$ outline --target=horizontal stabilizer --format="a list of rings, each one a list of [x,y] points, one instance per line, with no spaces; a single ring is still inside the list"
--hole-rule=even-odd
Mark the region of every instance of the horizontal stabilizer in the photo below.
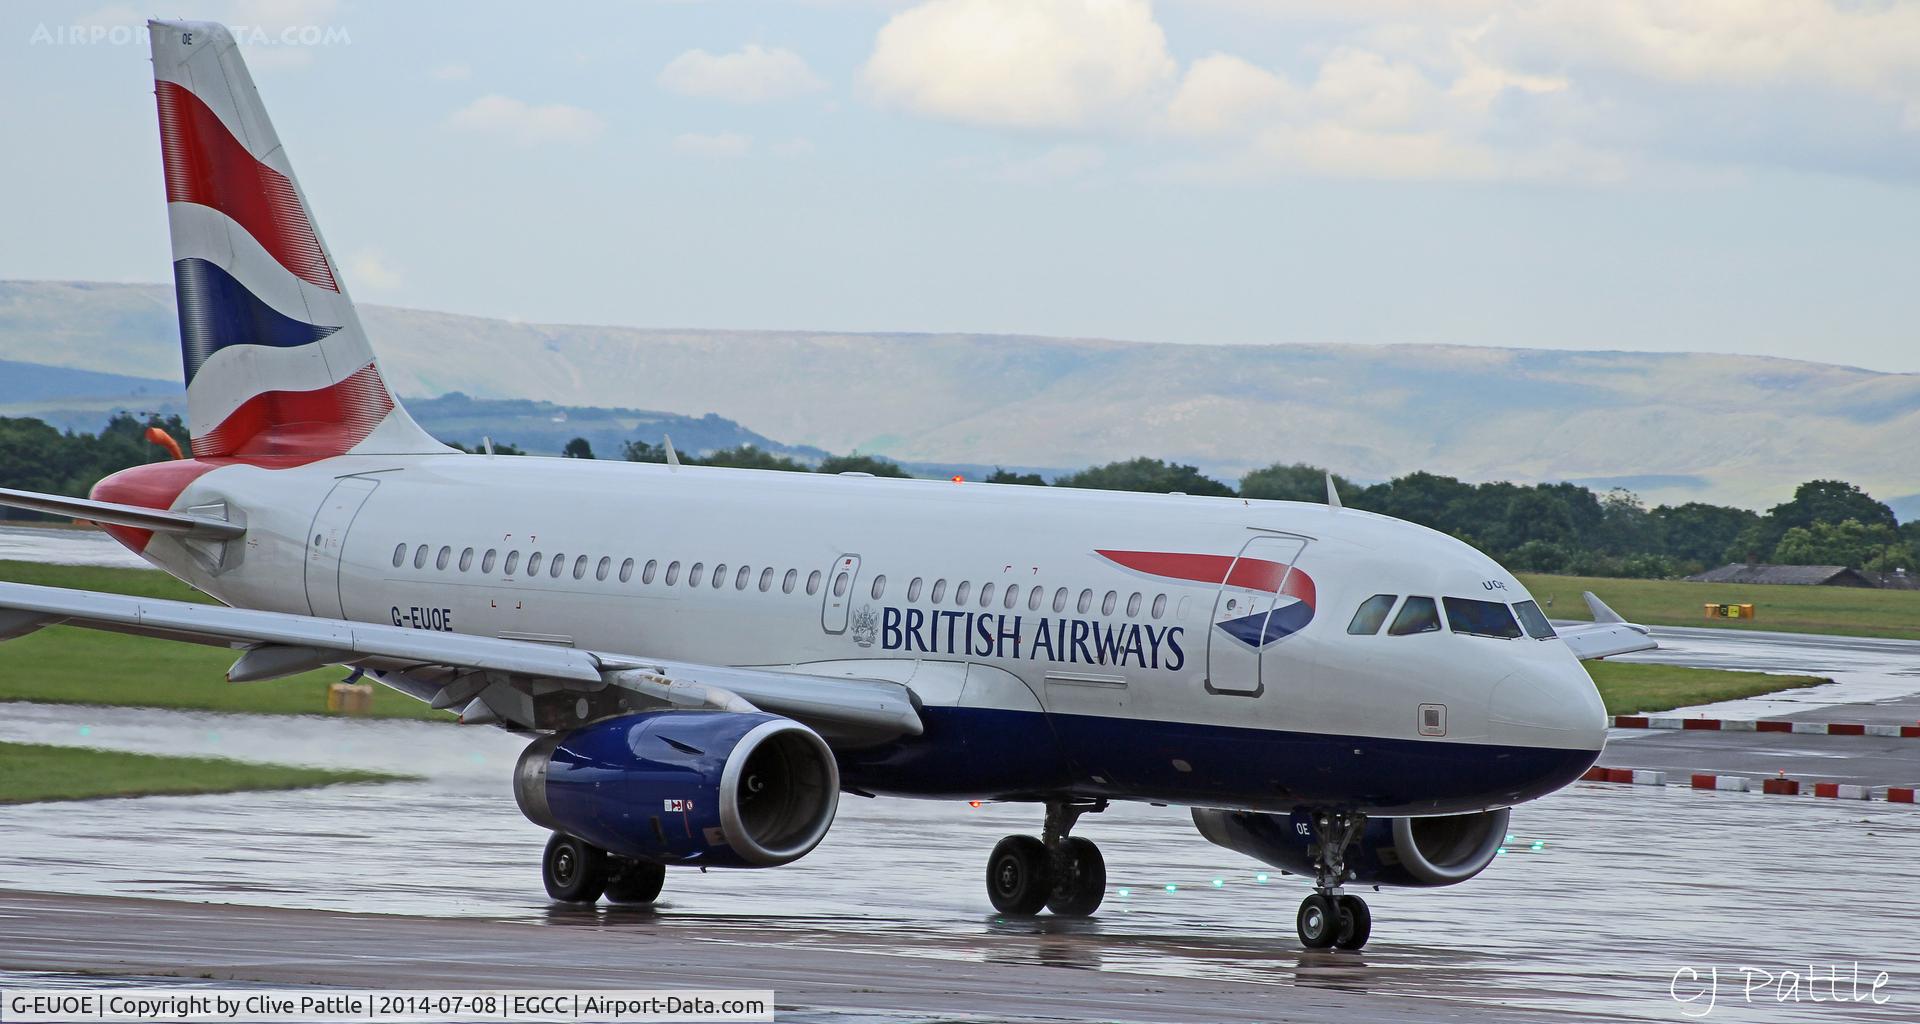
[[[0,488],[0,506],[8,506],[97,523],[209,539],[225,540],[245,534],[245,526],[210,517],[79,498]]]

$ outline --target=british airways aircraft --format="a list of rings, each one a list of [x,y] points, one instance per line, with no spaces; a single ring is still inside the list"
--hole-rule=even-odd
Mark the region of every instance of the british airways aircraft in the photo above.
[[[986,865],[989,900],[1003,914],[1091,915],[1102,901],[1106,871],[1099,849],[1072,828],[1116,799],[1188,806],[1204,838],[1313,881],[1296,920],[1306,947],[1360,949],[1372,930],[1367,905],[1348,885],[1446,886],[1472,878],[1492,861],[1514,805],[1563,788],[1594,763],[1605,737],[1603,706],[1580,660],[1654,647],[1644,632],[1595,603],[1595,625],[1556,630],[1512,574],[1461,541],[1391,518],[1329,505],[465,454],[432,439],[394,398],[232,37],[219,24],[155,21],[150,28],[191,433],[190,457],[116,472],[79,499],[7,490],[0,503],[85,519],[224,607],[0,582],[0,640],[59,623],[230,648],[234,683],[341,665],[430,704],[531,737],[510,782],[522,812],[552,833],[541,867],[555,901],[652,902],[668,866],[768,868],[803,857],[828,833],[841,794],[1034,803],[1045,810],[1041,834],[1002,839]]]

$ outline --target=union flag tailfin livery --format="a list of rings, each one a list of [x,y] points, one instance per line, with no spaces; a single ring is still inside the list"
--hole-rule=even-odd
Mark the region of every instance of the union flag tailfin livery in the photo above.
[[[986,865],[987,898],[1003,914],[1092,915],[1105,894],[1104,858],[1074,825],[1118,799],[1190,806],[1200,836],[1312,880],[1297,921],[1304,945],[1360,949],[1372,930],[1367,906],[1347,885],[1443,886],[1468,880],[1492,862],[1513,806],[1566,786],[1596,761],[1606,731],[1601,702],[1579,660],[1653,647],[1645,631],[1598,607],[1594,626],[1555,629],[1513,575],[1460,541],[1387,517],[1322,505],[457,453],[425,434],[393,395],[231,36],[218,24],[157,21],[150,28],[192,437],[190,458],[117,472],[84,499],[0,490],[0,503],[89,520],[225,608],[0,582],[0,640],[59,623],[230,648],[232,681],[271,679],[333,664],[531,742],[508,780],[523,814],[552,832],[541,862],[543,884],[555,901],[652,902],[669,867],[776,867],[808,854],[830,829],[840,794],[1030,802],[1045,811],[1040,835],[1007,836]]]

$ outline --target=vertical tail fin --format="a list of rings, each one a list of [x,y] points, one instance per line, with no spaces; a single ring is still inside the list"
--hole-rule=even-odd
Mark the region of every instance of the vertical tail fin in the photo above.
[[[384,383],[374,354],[231,34],[216,23],[151,21],[150,31],[194,456],[307,461],[353,452],[418,453],[449,451],[414,422]]]

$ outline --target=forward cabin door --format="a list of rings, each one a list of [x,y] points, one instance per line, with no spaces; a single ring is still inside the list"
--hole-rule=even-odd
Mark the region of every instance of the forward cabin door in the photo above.
[[[305,590],[311,614],[325,618],[344,619],[343,603],[340,591],[340,570],[342,553],[348,532],[356,516],[377,485],[377,481],[360,477],[347,477],[339,480],[322,504],[309,530],[305,566]]]
[[[823,590],[822,627],[827,634],[843,634],[848,627],[850,610],[860,567],[860,555],[849,553],[839,557],[827,575]]]
[[[1229,567],[1215,596],[1211,627],[1208,631],[1206,691],[1212,694],[1257,697],[1263,693],[1262,654],[1269,647],[1292,632],[1290,612],[1297,599],[1286,593],[1288,579],[1308,539],[1291,535],[1261,534],[1248,541]]]

